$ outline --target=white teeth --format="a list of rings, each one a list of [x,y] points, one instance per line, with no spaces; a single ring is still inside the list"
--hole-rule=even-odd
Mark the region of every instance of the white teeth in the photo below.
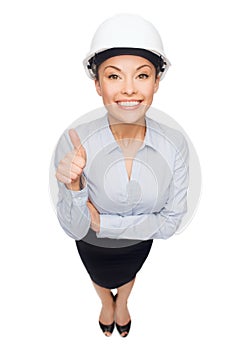
[[[122,101],[117,103],[122,106],[129,107],[137,106],[137,105],[141,103],[138,101]]]

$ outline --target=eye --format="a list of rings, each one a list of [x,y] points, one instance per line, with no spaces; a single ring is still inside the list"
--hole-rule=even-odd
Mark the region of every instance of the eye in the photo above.
[[[116,74],[110,74],[108,77],[109,79],[114,80],[119,79],[119,76]]]
[[[150,76],[149,75],[145,73],[142,73],[138,75],[138,78],[141,79],[146,79]]]

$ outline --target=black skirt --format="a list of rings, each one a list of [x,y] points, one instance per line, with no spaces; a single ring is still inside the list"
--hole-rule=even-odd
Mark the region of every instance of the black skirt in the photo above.
[[[76,242],[77,248],[82,261],[86,269],[90,276],[91,280],[100,286],[109,289],[119,288],[121,286],[133,280],[147,258],[151,248],[153,240],[142,241],[133,245],[120,248],[109,248],[96,246],[81,240]]]

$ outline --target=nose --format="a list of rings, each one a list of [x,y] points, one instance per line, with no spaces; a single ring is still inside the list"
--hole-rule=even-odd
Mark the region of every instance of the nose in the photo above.
[[[137,91],[136,87],[132,78],[128,77],[128,78],[124,80],[122,88],[122,92],[123,94],[132,95],[136,93]]]

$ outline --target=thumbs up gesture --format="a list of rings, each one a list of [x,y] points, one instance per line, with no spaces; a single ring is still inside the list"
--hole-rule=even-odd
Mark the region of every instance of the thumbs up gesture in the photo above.
[[[56,178],[61,182],[65,184],[68,189],[75,191],[79,191],[81,188],[81,178],[84,168],[86,164],[86,152],[84,148],[81,143],[78,133],[74,129],[70,129],[69,132],[70,139],[73,146],[73,150],[66,154],[64,158],[60,161],[56,173]],[[83,186],[86,184],[82,184]]]

